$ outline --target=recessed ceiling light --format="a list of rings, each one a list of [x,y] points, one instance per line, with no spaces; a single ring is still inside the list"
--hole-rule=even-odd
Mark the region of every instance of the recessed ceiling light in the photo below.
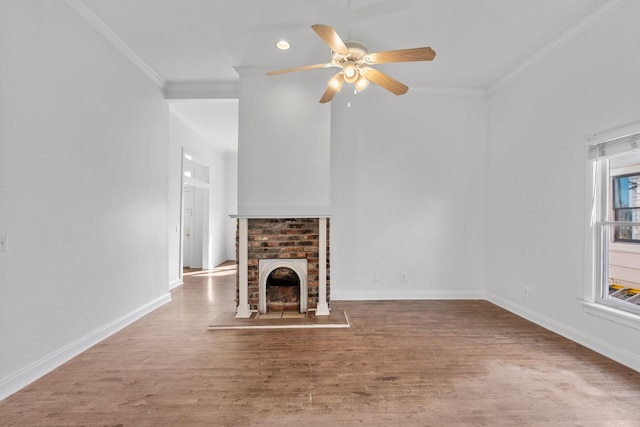
[[[285,40],[280,40],[276,43],[276,47],[281,50],[288,50],[291,46],[289,42]]]

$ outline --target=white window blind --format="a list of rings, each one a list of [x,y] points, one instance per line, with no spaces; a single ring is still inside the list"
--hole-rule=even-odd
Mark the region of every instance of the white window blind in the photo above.
[[[598,143],[593,144],[589,146],[589,158],[593,160],[600,159],[605,159],[640,149],[640,132],[613,139]]]

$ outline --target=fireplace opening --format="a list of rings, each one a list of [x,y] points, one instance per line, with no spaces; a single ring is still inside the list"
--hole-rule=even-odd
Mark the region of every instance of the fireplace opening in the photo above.
[[[286,267],[280,267],[273,270],[268,276],[266,280],[266,301],[267,311],[299,311],[300,307],[300,279],[295,271]]]
[[[295,310],[306,314],[309,297],[308,292],[308,259],[259,259],[258,266],[258,311],[263,314],[269,311],[291,311]]]

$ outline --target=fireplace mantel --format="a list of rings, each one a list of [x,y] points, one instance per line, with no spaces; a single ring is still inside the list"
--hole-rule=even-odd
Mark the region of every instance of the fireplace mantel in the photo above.
[[[232,214],[228,217],[235,219],[277,219],[300,218],[329,218],[332,216],[329,214]]]

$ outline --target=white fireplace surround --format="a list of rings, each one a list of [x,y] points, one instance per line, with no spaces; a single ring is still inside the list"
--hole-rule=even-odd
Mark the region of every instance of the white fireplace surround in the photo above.
[[[236,318],[247,318],[251,317],[251,312],[248,301],[248,218],[319,218],[318,287],[318,301],[315,313],[316,316],[329,316],[330,312],[327,301],[327,264],[327,215],[291,215],[287,216],[275,215],[230,215],[238,220],[238,304],[236,310]],[[301,288],[301,297],[303,294],[306,306],[307,290],[303,293]],[[280,262],[292,261],[290,259],[280,259]],[[264,298],[259,296],[259,300],[264,302]]]
[[[307,310],[308,288],[308,268],[306,259],[259,259],[259,294],[258,311],[263,314],[267,312],[266,289],[266,283],[270,273],[279,268],[289,268],[297,274],[300,284],[300,304],[299,311],[305,314]]]

